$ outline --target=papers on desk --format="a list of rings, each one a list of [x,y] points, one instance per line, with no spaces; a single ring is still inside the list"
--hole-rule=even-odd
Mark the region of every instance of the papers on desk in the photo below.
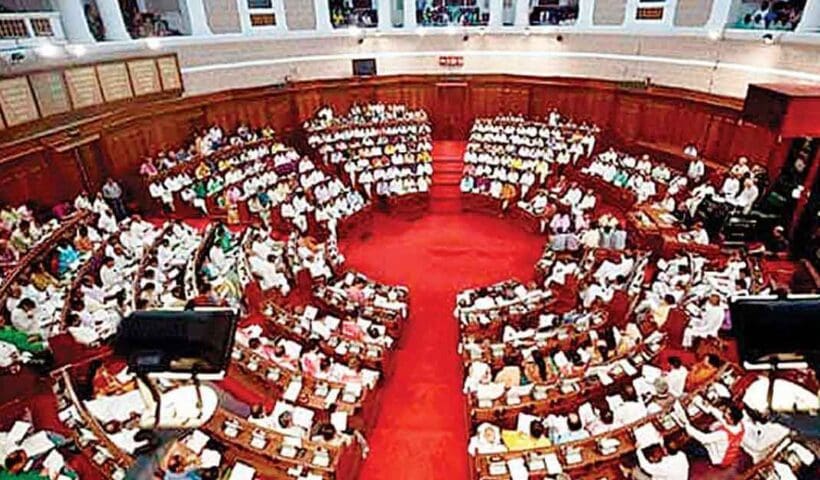
[[[776,475],[779,480],[797,480],[797,478],[790,466],[780,462],[774,462],[773,465]]]
[[[637,369],[626,359],[621,359],[618,363],[627,375],[631,377],[636,375],[637,373]]]
[[[53,478],[62,471],[63,467],[65,466],[65,462],[63,456],[56,450],[52,450],[46,457],[43,463],[43,467],[47,470],[50,478]]]
[[[241,462],[237,462],[232,469],[228,480],[252,480],[255,478],[256,470],[251,467]]]
[[[205,446],[209,440],[209,437],[201,431],[197,429],[190,433],[185,439],[183,443],[193,452],[197,454],[197,455],[201,454]]]
[[[22,442],[21,447],[30,458],[36,457],[54,449],[55,445],[50,439],[46,431],[41,431],[28,437]]]
[[[200,461],[202,468],[209,468],[218,467],[221,463],[222,456],[218,451],[210,449],[206,449],[202,451],[200,457]]]
[[[336,428],[337,432],[346,432],[348,425],[348,414],[345,412],[333,412],[330,416],[330,421],[332,425]]]
[[[650,422],[634,429],[633,433],[635,437],[635,443],[637,448],[641,449],[654,444],[663,444],[662,438],[660,434]]]
[[[815,459],[815,455],[807,448],[803,445],[799,443],[795,442],[790,445],[788,449],[796,455],[804,465],[811,465]]]
[[[17,444],[27,435],[29,431],[32,427],[32,424],[27,422],[17,420],[7,434],[6,436],[5,443],[10,444]]]
[[[284,393],[282,397],[285,400],[292,402],[296,402],[302,389],[302,385],[301,381],[295,382],[291,381],[289,384]]]
[[[519,457],[515,457],[507,461],[507,466],[512,480],[525,480],[529,478],[529,471],[527,467],[523,458]]]
[[[547,473],[551,475],[557,475],[563,473],[562,466],[556,454],[554,453],[548,453],[543,457],[544,463],[546,467]]]

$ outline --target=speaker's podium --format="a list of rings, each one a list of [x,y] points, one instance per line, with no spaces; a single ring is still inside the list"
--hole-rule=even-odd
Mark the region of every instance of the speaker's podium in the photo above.
[[[129,370],[136,375],[146,408],[140,420],[140,427],[148,430],[171,428],[195,428],[205,423],[213,416],[218,404],[217,394],[211,387],[200,385],[200,380],[221,380],[224,376],[230,359],[237,322],[237,313],[228,309],[199,309],[179,311],[157,310],[137,311],[121,322],[115,344],[115,352],[126,359]]]
[[[766,127],[784,138],[811,137],[820,137],[820,86],[816,85],[792,84],[753,84],[749,85],[744,105],[742,119],[747,122]]]

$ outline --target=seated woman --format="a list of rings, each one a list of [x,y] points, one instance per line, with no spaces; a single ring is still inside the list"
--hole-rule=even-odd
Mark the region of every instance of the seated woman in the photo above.
[[[76,269],[80,263],[80,257],[79,253],[67,239],[60,239],[57,244],[58,260],[58,275],[61,277],[70,271]]]

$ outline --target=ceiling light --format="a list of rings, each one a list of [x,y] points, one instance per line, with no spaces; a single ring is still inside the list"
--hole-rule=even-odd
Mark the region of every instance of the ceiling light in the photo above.
[[[56,45],[50,42],[46,42],[39,45],[36,49],[36,53],[40,56],[46,58],[54,58],[59,57],[61,53],[61,49]]]
[[[524,30],[524,34],[525,36],[529,36],[531,35],[531,31],[529,27],[525,27]]]
[[[161,42],[159,38],[155,37],[148,37],[145,41],[147,47],[152,50],[157,50],[161,48]]]
[[[711,40],[716,41],[720,39],[722,34],[721,31],[716,30],[712,30],[708,32],[708,36]]]
[[[775,40],[773,35],[769,33],[765,33],[762,38],[765,45],[770,45],[774,44]]]
[[[78,44],[72,44],[74,45],[69,45],[65,48],[70,54],[78,58],[83,56],[87,53],[87,49],[84,45]]]

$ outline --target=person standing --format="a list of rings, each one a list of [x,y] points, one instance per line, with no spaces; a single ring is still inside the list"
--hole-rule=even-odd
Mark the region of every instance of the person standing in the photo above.
[[[111,207],[117,220],[121,220],[127,216],[127,211],[124,204],[123,197],[123,192],[121,186],[112,178],[108,178],[106,182],[102,187],[102,193],[105,200]]]

